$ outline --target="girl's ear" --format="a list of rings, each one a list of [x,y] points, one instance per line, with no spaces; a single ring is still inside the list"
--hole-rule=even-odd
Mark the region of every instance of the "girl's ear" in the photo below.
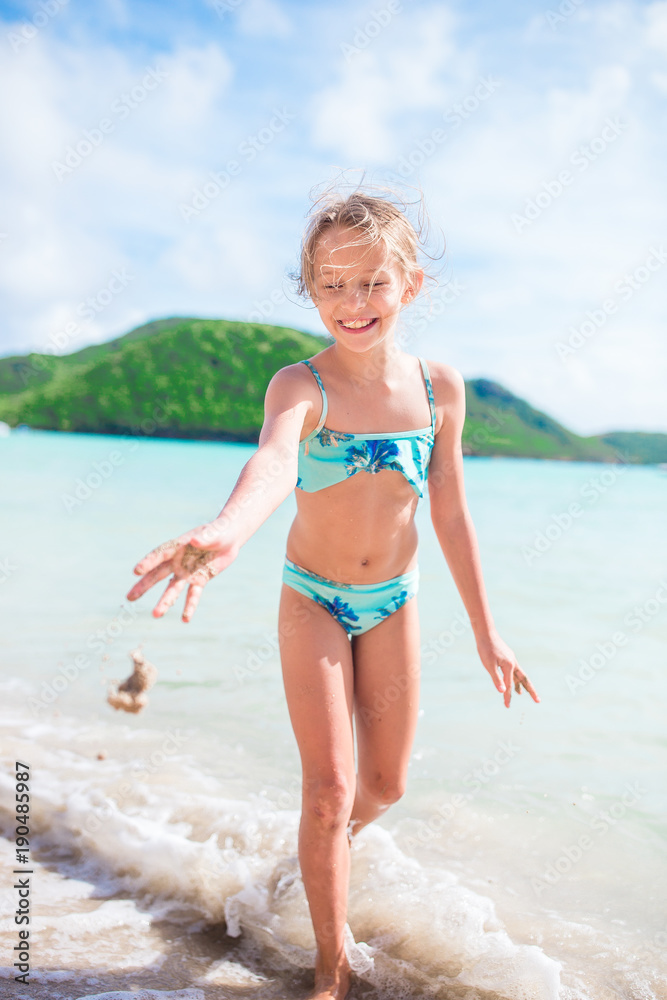
[[[404,290],[401,301],[405,304],[407,304],[413,300],[418,294],[423,284],[424,278],[424,271],[420,269],[413,272]]]

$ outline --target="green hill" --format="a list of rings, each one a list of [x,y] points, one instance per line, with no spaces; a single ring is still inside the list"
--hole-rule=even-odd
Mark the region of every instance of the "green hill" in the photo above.
[[[0,398],[7,393],[18,393],[49,381],[63,371],[69,371],[74,367],[86,366],[97,359],[119,350],[129,341],[152,336],[163,331],[186,323],[197,322],[196,318],[173,317],[147,323],[118,338],[96,345],[89,346],[69,355],[36,354],[0,358]]]
[[[659,433],[616,431],[601,435],[601,440],[610,445],[622,454],[626,453],[633,456],[632,461],[647,464],[658,464],[667,463],[667,434]]]
[[[618,453],[611,443],[606,443],[598,437],[579,437],[542,412],[535,409],[526,402],[497,383],[483,379],[466,382],[467,417],[463,435],[464,453],[479,455],[499,455],[586,461],[618,461]]]
[[[287,328],[220,320],[173,319],[146,325],[112,341],[61,357],[34,355],[0,359],[0,419],[14,426],[20,423],[35,428],[111,434],[151,434],[164,437],[256,441],[262,423],[264,394],[269,380],[278,369],[320,351],[326,342],[320,337]]]
[[[264,390],[276,370],[319,352],[327,342],[322,338],[289,328],[240,322],[173,317],[144,325],[110,341],[61,356],[37,354],[0,358],[0,419],[13,426],[21,424],[40,429],[109,434],[144,434],[181,438],[256,441],[262,423]],[[667,435],[616,432],[594,437],[580,437],[495,382],[479,379],[465,383],[468,413],[463,436],[464,453],[481,456],[511,456],[588,461],[667,462]]]
[[[464,453],[481,456],[512,456],[587,461],[627,462],[641,464],[667,463],[667,434],[615,431],[598,436],[580,437],[544,413],[535,409],[499,384],[485,379],[477,379],[466,382],[467,415],[463,435]]]

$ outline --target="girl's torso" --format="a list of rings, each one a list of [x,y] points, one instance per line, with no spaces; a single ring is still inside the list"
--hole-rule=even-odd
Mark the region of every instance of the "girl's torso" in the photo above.
[[[353,383],[337,374],[325,350],[311,362],[305,362],[321,394],[320,416],[312,429],[307,426],[299,448],[299,479],[296,491],[298,512],[288,538],[287,557],[300,566],[333,580],[355,584],[374,583],[397,576],[414,568],[417,560],[417,534],[413,519],[418,501],[425,489],[426,475],[435,433],[435,408],[428,364],[405,354],[411,370],[395,387],[368,376]]]

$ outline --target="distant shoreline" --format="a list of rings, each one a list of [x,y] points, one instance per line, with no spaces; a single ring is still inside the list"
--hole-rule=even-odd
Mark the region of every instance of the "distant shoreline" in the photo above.
[[[113,436],[256,445],[264,418],[264,398],[270,378],[280,369],[318,353],[326,343],[323,338],[291,328],[238,321],[173,317],[151,322],[108,341],[62,355],[38,354],[0,358],[0,421],[14,428],[24,424],[32,429]],[[578,435],[493,380],[480,378],[465,381],[466,417],[462,437],[462,452],[469,457],[510,457],[609,464],[667,464],[667,434],[618,431],[588,436]]]
[[[123,430],[64,430],[56,428],[43,428],[20,425],[10,429],[10,434],[4,435],[6,437],[24,434],[42,434],[89,436],[122,439],[184,442],[193,443],[256,446],[258,442],[258,437],[236,437],[213,432],[206,435],[201,434],[169,433],[162,429],[153,433],[135,433]],[[622,465],[634,467],[660,467],[667,464],[662,462],[648,462],[626,461],[620,456],[603,458],[529,455],[502,453],[487,453],[471,452],[463,449],[463,459],[488,460],[511,460],[584,464],[599,465]]]

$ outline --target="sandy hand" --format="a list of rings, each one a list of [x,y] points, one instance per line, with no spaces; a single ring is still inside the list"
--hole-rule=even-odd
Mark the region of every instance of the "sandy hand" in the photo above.
[[[172,578],[153,611],[154,617],[160,617],[172,606],[183,589],[187,586],[188,590],[182,619],[185,623],[191,619],[206,583],[232,563],[238,552],[238,547],[230,539],[224,528],[213,522],[162,544],[153,550],[135,566],[134,572],[143,578],[127,593],[127,599],[132,601],[137,599],[158,582],[171,574]]]

